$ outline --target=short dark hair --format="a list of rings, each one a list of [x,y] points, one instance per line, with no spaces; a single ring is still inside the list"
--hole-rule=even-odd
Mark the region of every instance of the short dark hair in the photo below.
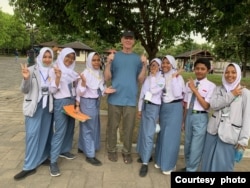
[[[195,68],[198,63],[204,64],[207,68],[209,71],[211,68],[211,64],[209,59],[205,58],[200,58],[196,60],[194,64],[194,66]]]

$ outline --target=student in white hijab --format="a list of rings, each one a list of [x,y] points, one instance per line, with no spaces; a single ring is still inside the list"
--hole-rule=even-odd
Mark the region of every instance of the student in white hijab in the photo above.
[[[161,65],[162,61],[158,58],[155,58],[150,61],[149,68],[149,74],[143,84],[141,90],[139,98],[138,107],[138,117],[141,118],[138,138],[136,150],[141,158],[137,161],[141,161],[142,163],[139,173],[140,177],[146,177],[148,170],[148,164],[150,160],[152,153],[154,142],[154,137],[160,109],[162,92],[165,85],[165,80],[162,75],[161,70]]]
[[[26,134],[25,145],[25,158],[23,167],[22,171],[14,176],[14,180],[20,180],[36,172],[36,168],[48,158],[50,153],[50,136],[52,132],[52,122],[53,98],[49,90],[49,77],[48,72],[52,66],[53,58],[53,51],[49,48],[45,47],[40,50],[38,57],[36,59],[36,64],[29,67],[25,64],[21,64],[23,77],[21,86],[21,90],[24,94],[23,108],[23,112],[25,117],[25,130]]]
[[[54,118],[55,122],[54,127],[54,133],[52,137],[51,145],[50,168],[50,172],[51,176],[60,176],[60,171],[58,167],[57,162],[58,157],[62,157],[70,160],[75,158],[75,155],[70,152],[72,148],[74,131],[75,123],[75,119],[63,113],[63,107],[66,105],[75,105],[76,101],[76,88],[78,77],[78,73],[74,72],[76,55],[75,51],[71,48],[63,48],[58,57],[54,66],[54,70],[50,70],[50,76],[51,82],[50,89],[53,94],[54,98]]]
[[[213,111],[208,124],[204,150],[202,158],[202,164],[201,169],[202,171],[217,172],[230,171],[234,171],[235,159],[235,155],[240,150],[244,152],[245,149],[248,144],[250,133],[250,120],[249,116],[250,106],[250,94],[249,90],[244,87],[240,84],[241,78],[241,70],[238,64],[234,63],[229,63],[225,68],[223,73],[222,82],[222,86],[217,86],[211,98],[210,102],[210,106]]]
[[[99,115],[100,107],[100,97],[106,94],[115,92],[115,90],[111,88],[107,88],[104,84],[104,80],[103,73],[100,69],[101,67],[101,62],[100,55],[95,52],[91,52],[87,58],[86,67],[81,74],[81,79],[78,83],[77,90],[77,101],[76,110],[79,110],[83,113],[91,117],[92,118],[84,122],[80,122],[79,128],[78,153],[84,153],[87,162],[95,166],[99,166],[103,163],[96,158],[96,153],[100,148],[100,113]]]
[[[176,62],[174,57],[170,55],[165,55],[167,56],[163,57],[161,66],[163,74],[165,81],[165,86],[163,90],[162,101],[159,116],[159,121],[161,130],[157,136],[156,146],[155,153],[155,168],[160,169],[162,173],[169,176],[171,172],[175,170],[176,165],[178,157],[181,137],[181,130],[183,118],[183,99],[185,91],[185,83],[183,78],[180,74],[181,70],[176,70],[177,67]],[[171,143],[171,146],[168,144]]]

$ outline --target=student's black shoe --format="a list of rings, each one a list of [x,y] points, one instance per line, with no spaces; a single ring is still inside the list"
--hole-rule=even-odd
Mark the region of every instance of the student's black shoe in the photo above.
[[[145,165],[143,164],[140,169],[139,175],[142,177],[145,177],[147,175],[148,169],[148,165]]]
[[[16,180],[20,180],[26,178],[26,177],[35,173],[36,173],[36,169],[31,169],[33,170],[23,170],[14,176],[15,181]]]
[[[91,164],[95,166],[101,166],[102,165],[101,161],[100,161],[94,157],[92,158],[86,157],[86,161]]]

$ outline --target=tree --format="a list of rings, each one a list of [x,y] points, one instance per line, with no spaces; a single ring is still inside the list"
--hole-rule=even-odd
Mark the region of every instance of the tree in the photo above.
[[[36,0],[36,2],[31,2],[28,0],[10,0],[16,8],[15,12],[24,15],[18,17],[24,17],[28,20],[32,20],[32,18],[36,17],[36,24],[41,24],[48,23],[57,25],[60,28],[65,28],[60,31],[69,33],[74,29],[94,32],[102,39],[110,43],[119,42],[122,30],[127,29],[132,29],[135,33],[136,37],[149,55],[149,58],[153,58],[159,50],[158,48],[162,45],[167,46],[172,45],[176,38],[186,33],[190,33],[189,19],[190,15],[189,12],[192,7],[191,0],[168,1],[150,0],[152,1],[140,0],[136,1],[132,0],[119,0],[121,1],[104,0],[100,1],[96,0],[83,0],[80,4],[78,0],[57,0],[53,1],[47,0]],[[20,11],[24,9],[26,11]]]
[[[121,32],[126,28],[134,31],[137,38],[148,54],[150,59],[156,55],[160,48],[172,46],[177,39],[186,39],[192,30],[194,33],[201,32],[205,38],[210,39],[217,33],[224,33],[230,26],[239,25],[243,19],[247,11],[249,11],[249,0],[171,0],[89,0],[56,0],[52,1],[48,0],[38,0],[34,1],[26,0],[9,0],[15,7],[15,12],[18,13],[20,18],[24,18],[29,22],[34,22],[38,25],[56,25],[61,33],[84,32],[91,32],[100,38],[110,43],[114,43],[119,41]]]
[[[196,20],[194,20],[196,25],[198,26],[197,28],[209,42],[212,42],[215,46],[214,51],[217,55],[218,58],[222,58],[225,60],[229,60],[238,62],[242,62],[243,66],[243,77],[247,76],[246,75],[246,66],[249,59],[249,51],[250,49],[247,44],[250,39],[249,32],[250,34],[250,11],[250,0],[204,0],[201,6],[206,7],[208,7],[209,12],[213,15],[207,17],[207,12],[204,12],[204,14],[197,14]],[[195,13],[199,10],[194,10]]]
[[[6,13],[3,13],[1,10],[0,12],[0,26],[1,24],[0,31],[0,48],[11,49],[22,49],[28,46],[29,42],[29,38],[24,25],[18,21],[15,17]]]

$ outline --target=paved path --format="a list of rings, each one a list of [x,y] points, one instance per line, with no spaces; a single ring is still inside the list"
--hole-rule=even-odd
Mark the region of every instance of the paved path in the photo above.
[[[93,166],[85,162],[85,156],[77,153],[78,123],[76,125],[73,148],[72,152],[76,154],[77,158],[73,160],[59,159],[59,165],[61,172],[61,176],[57,177],[51,177],[49,173],[48,166],[42,166],[38,167],[36,174],[32,175],[21,181],[15,181],[12,177],[22,169],[24,157],[24,141],[25,137],[24,126],[24,119],[22,113],[22,106],[23,94],[20,92],[19,87],[21,79],[20,65],[15,63],[15,59],[10,57],[0,57],[0,142],[0,187],[7,188],[34,188],[32,187],[41,188],[128,188],[126,187],[135,188],[170,188],[170,176],[162,175],[159,170],[154,168],[151,162],[149,166],[149,172],[147,176],[143,178],[139,177],[138,173],[139,173],[140,164],[136,162],[137,154],[133,152],[133,163],[128,165],[123,163],[121,154],[120,152],[118,162],[114,163],[109,161],[107,157],[107,153],[105,147],[107,117],[104,111],[101,116],[102,126],[102,132],[101,136],[102,148],[97,154],[97,158],[103,162],[103,166],[97,167]],[[236,171],[250,171],[250,158],[244,158],[242,162],[236,165]],[[184,162],[183,155],[180,155],[177,165],[177,170],[184,167]],[[77,70],[81,71],[83,64],[77,64]],[[26,58],[19,58],[19,62],[25,62]]]

